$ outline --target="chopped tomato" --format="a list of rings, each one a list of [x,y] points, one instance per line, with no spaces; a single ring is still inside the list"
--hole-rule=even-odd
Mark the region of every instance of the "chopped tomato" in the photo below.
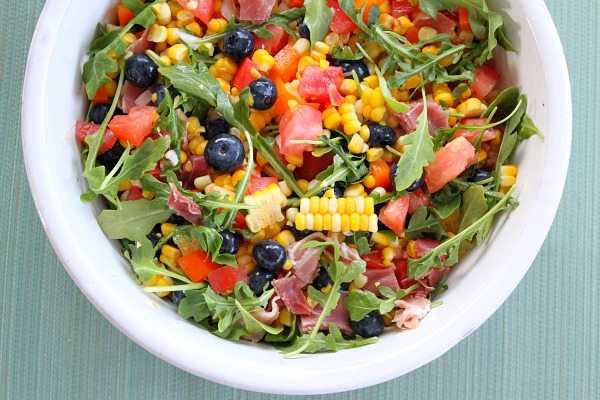
[[[484,65],[476,70],[474,74],[474,81],[471,87],[472,96],[480,99],[484,99],[493,89],[496,85],[500,77],[500,76],[496,70],[490,66]]]
[[[81,144],[88,146],[85,142],[86,137],[97,132],[100,126],[94,123],[90,122],[81,121],[77,121],[76,126],[76,141]],[[103,141],[99,149],[98,154],[101,154],[111,149],[115,144],[117,139],[114,134],[110,129],[105,129]]]
[[[414,6],[407,0],[392,0],[391,5],[391,10],[393,18],[398,18],[402,16],[412,15],[411,14],[418,10],[418,6]]]
[[[361,257],[366,263],[366,267],[369,269],[383,269],[388,268],[383,261],[383,257],[382,252],[378,250],[370,253],[361,255]]]
[[[338,0],[327,0],[327,6],[334,10],[334,15],[330,25],[330,28],[332,32],[340,34],[355,32],[358,28],[350,18],[343,10],[340,6]]]
[[[408,271],[407,260],[405,259],[396,259],[392,262],[394,262],[396,268],[395,269],[395,274],[397,281],[398,281],[401,288],[406,288],[409,286],[403,286],[402,281],[403,281],[408,278]]]
[[[128,191],[126,199],[128,201],[132,201],[139,200],[143,198],[142,191],[142,189],[136,186],[132,186]]]
[[[176,0],[184,9],[189,9],[187,4],[193,1],[197,3],[196,8],[192,10],[195,16],[196,17],[205,24],[208,24],[212,17],[214,10],[215,0]]]
[[[379,214],[379,220],[398,235],[402,234],[405,228],[405,223],[409,205],[409,195],[405,195],[390,202],[382,208]]]
[[[333,153],[331,152],[325,154],[319,157],[314,156],[311,152],[306,152],[303,157],[303,162],[302,166],[298,167],[294,171],[294,175],[299,179],[304,179],[310,181],[314,179],[320,173],[332,164],[333,160]]]
[[[471,28],[469,20],[469,14],[468,10],[464,7],[459,7],[457,11],[458,11],[458,16],[459,26],[461,30],[471,32]]]
[[[407,29],[405,34],[404,35],[404,36],[407,40],[413,44],[418,43],[419,43],[419,28],[412,26],[411,27]]]
[[[274,65],[272,70],[275,75],[280,77],[284,82],[288,82],[292,81],[295,77],[297,72],[298,62],[301,57],[301,55],[296,51],[294,47],[288,44],[279,51],[274,57],[275,61]]]
[[[481,130],[463,129],[459,129],[454,133],[453,139],[461,136],[467,139],[471,143],[478,138],[481,133]],[[486,125],[487,123],[487,119],[483,118],[466,118],[461,120],[461,125],[471,125],[469,126]],[[481,139],[482,143],[483,142],[495,139],[495,132],[491,129],[486,129]]]
[[[304,71],[298,87],[298,93],[305,99],[310,102],[317,102],[324,105],[331,104],[336,101],[331,97],[335,98],[335,94],[331,96],[330,91],[337,93],[337,96],[341,98],[338,89],[343,79],[343,70],[339,67],[327,67],[324,71],[318,66],[308,66]]]
[[[295,8],[302,7],[304,4],[304,0],[288,0],[288,7],[291,8]]]
[[[141,145],[147,137],[151,134],[156,116],[156,107],[148,106],[136,106],[131,109],[128,115],[120,115],[114,116],[109,125],[110,128],[114,133],[118,139],[128,141],[131,145],[136,147]]]
[[[251,72],[253,68],[258,72],[258,65],[249,58],[245,58],[241,63],[232,81],[233,86],[241,90],[248,86],[250,83],[256,79]]]
[[[382,187],[388,190],[392,190],[392,185],[390,173],[390,167],[384,160],[380,159],[371,163],[370,164],[370,173],[375,179],[375,187]]]
[[[415,191],[410,193],[409,194],[409,203],[408,214],[410,215],[414,214],[417,210],[423,206],[430,206],[430,201],[424,191],[420,188]]]
[[[208,254],[202,250],[198,250],[187,253],[177,260],[177,264],[192,282],[197,283],[205,280],[209,273],[219,268],[219,265],[213,262],[209,254]]]
[[[236,229],[247,229],[247,224],[244,216],[241,212],[237,212],[237,213],[232,226]]]
[[[283,48],[288,42],[289,35],[282,27],[275,25],[267,25],[267,29],[273,34],[273,38],[266,38],[260,37],[255,35],[255,49],[263,49],[267,50],[271,54],[275,54]]]
[[[474,147],[468,140],[463,137],[458,137],[447,144],[435,153],[435,161],[431,164],[425,167],[425,182],[430,193],[434,193],[443,188],[449,182],[457,177],[469,167],[477,161]]]
[[[119,4],[117,7],[117,13],[119,24],[122,27],[126,25],[130,20],[134,18],[135,14],[130,10],[123,5],[124,4]]]
[[[278,179],[274,177],[256,177],[252,176],[249,183],[247,190],[247,194],[252,194],[267,187],[271,184],[278,184]]]
[[[232,292],[236,283],[239,281],[247,282],[247,274],[245,268],[242,267],[236,268],[229,266],[223,266],[209,272],[207,276],[208,281],[211,287],[216,293],[223,294],[227,294]]]
[[[283,80],[279,76],[275,76],[271,73],[271,77],[275,84],[277,88],[277,93],[278,93],[274,109],[277,115],[282,115],[289,110],[289,101],[292,100],[296,101],[300,104],[304,104],[302,98],[298,96],[294,93],[289,91],[288,90]]]
[[[281,153],[287,155],[300,155],[312,145],[301,143],[291,143],[292,140],[316,140],[318,136],[322,134],[323,130],[320,112],[309,106],[301,105],[292,109],[288,110],[281,120],[279,125],[281,137]]]
[[[108,91],[106,86],[101,86],[97,91],[93,99],[92,100],[92,104],[96,105],[97,104],[110,103],[112,99],[112,96],[109,96]]]

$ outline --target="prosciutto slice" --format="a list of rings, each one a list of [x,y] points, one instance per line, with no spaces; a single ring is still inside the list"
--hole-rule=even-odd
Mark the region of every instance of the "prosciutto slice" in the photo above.
[[[340,330],[344,332],[351,332],[350,319],[349,314],[344,304],[347,293],[342,293],[336,307],[329,316],[325,318],[319,329],[320,330],[327,330],[330,323],[335,323]],[[306,333],[315,327],[317,321],[320,316],[321,308],[320,306],[316,308],[314,314],[302,316],[299,319],[299,328],[302,333]]]
[[[427,112],[429,133],[432,134],[438,130],[449,128],[448,118],[450,113],[446,110],[445,110],[438,104],[429,100],[427,102]],[[410,108],[408,112],[404,113],[392,113],[398,120],[401,126],[407,133],[414,132],[417,128],[418,125],[417,120],[423,110],[423,102],[419,101],[410,103]]]
[[[271,282],[277,294],[282,300],[289,311],[298,315],[310,315],[314,313],[314,311],[310,306],[301,290],[300,284],[296,276],[291,276],[278,279]]]
[[[185,196],[176,188],[174,184],[170,183],[171,192],[167,203],[169,208],[185,219],[193,224],[202,224],[202,213],[200,207],[194,202]]]
[[[183,166],[180,169],[178,174],[184,188],[190,190],[195,189],[193,182],[196,177],[204,176],[210,174],[210,169],[204,157],[202,156],[190,156],[189,159],[193,168],[187,173]]]
[[[293,243],[286,248],[288,259],[292,262],[294,273],[298,280],[301,287],[303,287],[312,282],[318,274],[319,260],[321,252],[321,248],[301,248],[305,243],[316,240],[319,241],[325,241],[326,239],[325,234],[318,232],[316,232],[299,241]]]
[[[136,100],[145,92],[145,88],[139,88],[135,86],[128,81],[125,82],[122,89],[121,96],[118,103],[118,107],[125,113],[128,114],[131,109],[137,105]],[[146,103],[141,105],[147,105]]]
[[[397,279],[392,268],[387,268],[383,269],[367,269],[364,273],[367,278],[367,281],[365,285],[362,289],[368,291],[378,294],[380,286],[385,286],[395,291],[399,289],[400,287]]]
[[[249,21],[257,25],[265,22],[269,18],[276,0],[239,0],[240,9],[239,14],[239,21]]]
[[[148,41],[149,29],[146,29],[142,34],[129,48],[130,51],[135,54],[139,54],[144,53],[148,50],[151,49],[153,43],[152,43]]]
[[[431,308],[431,302],[427,298],[419,296],[420,297],[409,297],[402,300],[397,300],[395,303],[398,308],[392,321],[392,322],[396,323],[397,327],[403,329],[416,329],[419,325],[420,321],[428,314]]]

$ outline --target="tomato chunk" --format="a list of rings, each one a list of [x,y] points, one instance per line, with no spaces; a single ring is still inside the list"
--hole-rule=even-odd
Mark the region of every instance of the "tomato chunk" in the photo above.
[[[298,167],[294,170],[294,174],[297,178],[306,180],[310,181],[316,178],[316,176],[331,165],[333,161],[333,153],[331,152],[325,154],[319,157],[314,156],[311,152],[306,152],[303,157],[303,162],[302,166]]]
[[[301,56],[295,49],[294,47],[288,44],[279,51],[274,57],[275,61],[273,68],[273,73],[281,78],[285,82],[290,82],[295,78],[297,70],[299,60]]]
[[[355,32],[358,28],[357,26],[343,10],[340,6],[338,0],[327,0],[327,6],[334,10],[334,15],[330,25],[330,28],[332,32],[340,34]]]
[[[392,201],[382,208],[379,214],[379,220],[398,235],[402,234],[405,228],[405,224],[409,206],[409,195],[405,195]]]
[[[316,102],[325,105],[334,103],[336,98],[335,93],[341,98],[339,94],[338,89],[343,79],[343,70],[339,67],[327,67],[324,71],[318,66],[308,66],[302,75],[298,89],[298,93],[302,96],[309,102]],[[333,95],[329,93],[332,88],[335,89]]]
[[[430,193],[434,193],[440,190],[449,182],[457,177],[469,167],[474,164],[477,160],[475,149],[471,143],[463,137],[458,137],[447,144],[435,153],[435,161],[431,164],[425,167],[425,182]]]
[[[288,42],[289,35],[282,27],[275,25],[267,25],[266,28],[273,34],[273,38],[263,38],[255,35],[255,50],[259,49],[263,49],[267,50],[271,54],[275,54],[281,50]]]
[[[90,122],[81,121],[77,121],[76,126],[76,141],[81,144],[87,146],[85,142],[86,137],[97,132],[100,126],[94,123]],[[115,144],[117,139],[113,132],[109,129],[105,129],[103,141],[99,149],[98,154],[104,153],[110,150]]]
[[[192,10],[195,16],[196,17],[205,24],[208,24],[213,15],[214,11],[215,0],[193,0],[198,5]],[[185,9],[189,10],[188,5],[192,0],[177,0],[178,3]]]
[[[250,83],[256,79],[252,74],[253,67],[258,72],[258,65],[249,58],[245,58],[241,63],[232,81],[233,86],[241,90],[248,86]]]
[[[366,263],[367,269],[384,269],[389,267],[383,263],[383,258],[382,251],[379,250],[366,254],[361,255],[361,257]]]
[[[278,179],[274,177],[256,177],[252,176],[249,184],[247,190],[247,194],[251,194],[266,188],[271,184],[278,184]]]
[[[484,65],[476,70],[474,74],[474,81],[471,87],[472,96],[480,99],[484,99],[493,89],[496,85],[500,77],[499,73],[494,69],[490,66]]]
[[[181,257],[177,260],[177,264],[192,282],[197,283],[205,280],[209,273],[219,268],[219,265],[213,262],[209,254],[201,250],[190,252]]]
[[[118,139],[125,140],[129,142],[133,146],[137,147],[141,145],[147,137],[151,134],[156,116],[156,107],[148,106],[136,106],[131,109],[128,115],[120,115],[114,116],[109,125],[110,128],[114,133]]]
[[[375,161],[370,164],[370,171],[371,175],[375,178],[375,183],[374,187],[382,187],[388,190],[392,190],[392,185],[390,173],[390,167],[384,160],[380,159]]]
[[[430,201],[424,191],[420,188],[415,191],[409,194],[409,203],[408,214],[410,215],[414,214],[417,210],[423,206],[430,206]]]
[[[292,140],[314,140],[323,133],[321,117],[321,113],[317,110],[309,106],[301,105],[293,109],[290,109],[282,118],[279,125],[281,137],[281,150],[282,154],[299,155],[312,146],[310,144],[300,143],[291,143]]]
[[[418,10],[418,6],[414,6],[407,0],[392,0],[391,5],[392,16],[395,18],[400,18],[398,17],[410,15]]]
[[[134,18],[134,13],[124,6],[124,5],[120,4],[117,7],[117,13],[119,24],[122,27],[126,25],[130,20]]]
[[[236,283],[239,281],[247,282],[247,276],[246,271],[244,267],[235,268],[228,266],[223,266],[209,272],[207,276],[208,281],[211,287],[216,293],[223,294],[227,294],[232,292]]]

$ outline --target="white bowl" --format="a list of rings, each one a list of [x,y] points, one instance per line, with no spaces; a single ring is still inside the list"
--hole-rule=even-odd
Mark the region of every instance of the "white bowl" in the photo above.
[[[441,299],[445,305],[432,311],[417,330],[385,333],[377,344],[341,352],[286,359],[269,347],[223,340],[178,317],[171,305],[143,292],[115,243],[107,239],[95,221],[102,205],[81,202],[78,197],[85,189],[78,150],[74,138],[74,122],[83,116],[86,105],[80,82],[80,69],[98,21],[104,17],[113,1],[48,0],[38,23],[29,55],[23,95],[23,145],[28,177],[40,217],[54,248],[71,277],[96,308],[119,329],[141,346],[170,363],[198,376],[231,386],[262,392],[296,394],[330,393],[369,386],[400,376],[439,357],[481,325],[507,298],[527,271],[544,241],[558,207],[567,171],[571,137],[571,99],[568,74],[560,41],[550,16],[542,0],[498,0],[489,2],[494,9],[500,9],[510,16],[507,32],[521,52],[500,57],[506,83],[516,84],[530,97],[529,113],[545,134],[545,139],[535,137],[521,147],[516,157],[520,168],[517,195],[521,204],[516,210],[498,221],[488,243],[461,262],[449,279],[449,289]]]

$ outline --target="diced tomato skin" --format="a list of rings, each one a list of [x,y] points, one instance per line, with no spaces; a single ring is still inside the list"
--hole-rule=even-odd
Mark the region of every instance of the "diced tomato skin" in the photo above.
[[[282,27],[274,25],[267,25],[267,29],[273,34],[274,38],[263,38],[255,35],[255,50],[259,49],[263,49],[267,50],[271,54],[275,54],[281,50],[288,42],[289,36],[288,34]]]
[[[395,200],[392,201],[382,208],[379,214],[379,220],[393,231],[399,236],[403,233],[405,228],[406,216],[408,212],[409,204],[409,195],[404,195]]]
[[[334,86],[336,93],[343,79],[343,70],[339,67],[327,67],[324,71],[318,66],[308,66],[304,71],[298,87],[298,92],[307,102],[317,102],[324,105],[331,104],[332,97],[329,92],[332,86]]]
[[[323,133],[321,114],[318,110],[306,105],[301,105],[293,109],[290,109],[282,118],[279,125],[281,136],[281,154],[300,155],[307,149],[311,147],[311,144],[297,143],[291,143],[290,140],[314,140]]]
[[[289,0],[288,2],[288,6],[291,8],[295,8],[302,7],[304,4],[304,0]]]
[[[409,42],[413,44],[419,43],[419,39],[418,35],[419,29],[413,26],[413,27],[408,28],[404,35]]]
[[[76,128],[76,141],[81,144],[87,146],[85,142],[85,138],[89,135],[93,134],[98,131],[100,125],[90,122],[81,121],[77,121]],[[110,129],[105,129],[103,141],[98,151],[98,155],[102,154],[110,150],[115,144],[117,140],[116,136],[114,134]]]
[[[250,182],[247,189],[247,194],[252,194],[256,192],[266,188],[271,184],[278,184],[278,179],[274,177],[251,177]]]
[[[317,175],[323,171],[333,163],[333,156],[332,152],[327,153],[319,157],[315,157],[311,152],[304,152],[303,157],[303,162],[302,166],[298,167],[294,170],[294,174],[296,178],[300,179],[304,179],[310,181],[316,178]]]
[[[143,197],[141,188],[140,188],[136,186],[132,186],[128,191],[128,193],[126,199],[128,201],[133,201],[142,199]]]
[[[375,179],[375,183],[374,187],[382,187],[388,190],[392,190],[392,185],[390,173],[390,167],[384,160],[380,159],[370,163],[370,173]]]
[[[361,257],[366,263],[366,269],[383,269],[388,268],[383,261],[382,251],[378,250],[373,252],[366,254],[361,255]]]
[[[398,18],[402,16],[407,16],[412,14],[418,10],[418,6],[412,6],[408,0],[391,0],[391,10],[393,18]]]
[[[223,266],[209,272],[206,276],[211,287],[216,293],[223,294],[227,294],[232,292],[236,283],[239,281],[247,282],[247,277],[245,269],[241,267],[239,268],[234,268],[230,266]]]
[[[196,17],[205,24],[208,24],[214,12],[214,6],[215,0],[197,0],[197,7],[193,10],[192,10],[195,16]],[[191,0],[176,0],[185,10],[187,5]]]
[[[245,58],[240,64],[236,73],[232,81],[232,85],[237,88],[241,90],[248,86],[251,82],[255,80],[251,72],[254,67],[258,72],[258,65],[249,58]]]
[[[114,116],[108,126],[114,133],[118,139],[127,141],[133,146],[137,147],[141,145],[147,137],[151,134],[156,116],[156,107],[148,106],[136,106],[131,109],[129,115],[120,115]]]
[[[119,4],[117,7],[117,13],[119,24],[122,27],[126,25],[130,20],[134,18],[134,13],[123,5],[124,4]]]
[[[247,229],[247,224],[244,215],[240,212],[237,213],[232,226],[236,229]]]
[[[499,73],[495,69],[488,65],[484,65],[476,70],[474,74],[474,81],[471,86],[471,95],[482,100],[486,98],[489,93],[493,90],[500,78]]]
[[[396,259],[392,262],[394,262],[396,268],[395,271],[395,275],[400,285],[400,286],[404,288],[402,285],[402,281],[408,278],[408,270],[407,259]]]
[[[415,191],[409,194],[409,203],[408,214],[410,215],[414,214],[417,210],[423,206],[429,206],[431,203],[429,199],[423,190],[420,188]]]
[[[284,82],[289,82],[293,80],[296,76],[298,62],[301,58],[301,54],[296,51],[294,47],[289,44],[284,47],[274,56],[275,62],[272,70],[275,75],[280,77]]]
[[[332,20],[330,24],[330,28],[332,32],[340,34],[349,33],[353,32],[359,29],[358,27],[343,10],[340,6],[338,0],[327,0],[327,6],[334,9],[334,15]]]
[[[177,260],[177,264],[192,282],[197,283],[205,280],[209,273],[219,268],[219,265],[213,262],[210,256],[205,252],[201,250],[190,252],[184,255]]]
[[[457,10],[458,16],[459,26],[461,30],[471,32],[471,26],[469,20],[469,14],[468,10],[464,7],[459,7]]]
[[[425,182],[429,193],[434,193],[440,190],[449,182],[457,177],[469,167],[474,164],[477,160],[474,147],[468,140],[463,137],[458,137],[447,144],[442,148],[436,152],[434,162],[425,167]]]

